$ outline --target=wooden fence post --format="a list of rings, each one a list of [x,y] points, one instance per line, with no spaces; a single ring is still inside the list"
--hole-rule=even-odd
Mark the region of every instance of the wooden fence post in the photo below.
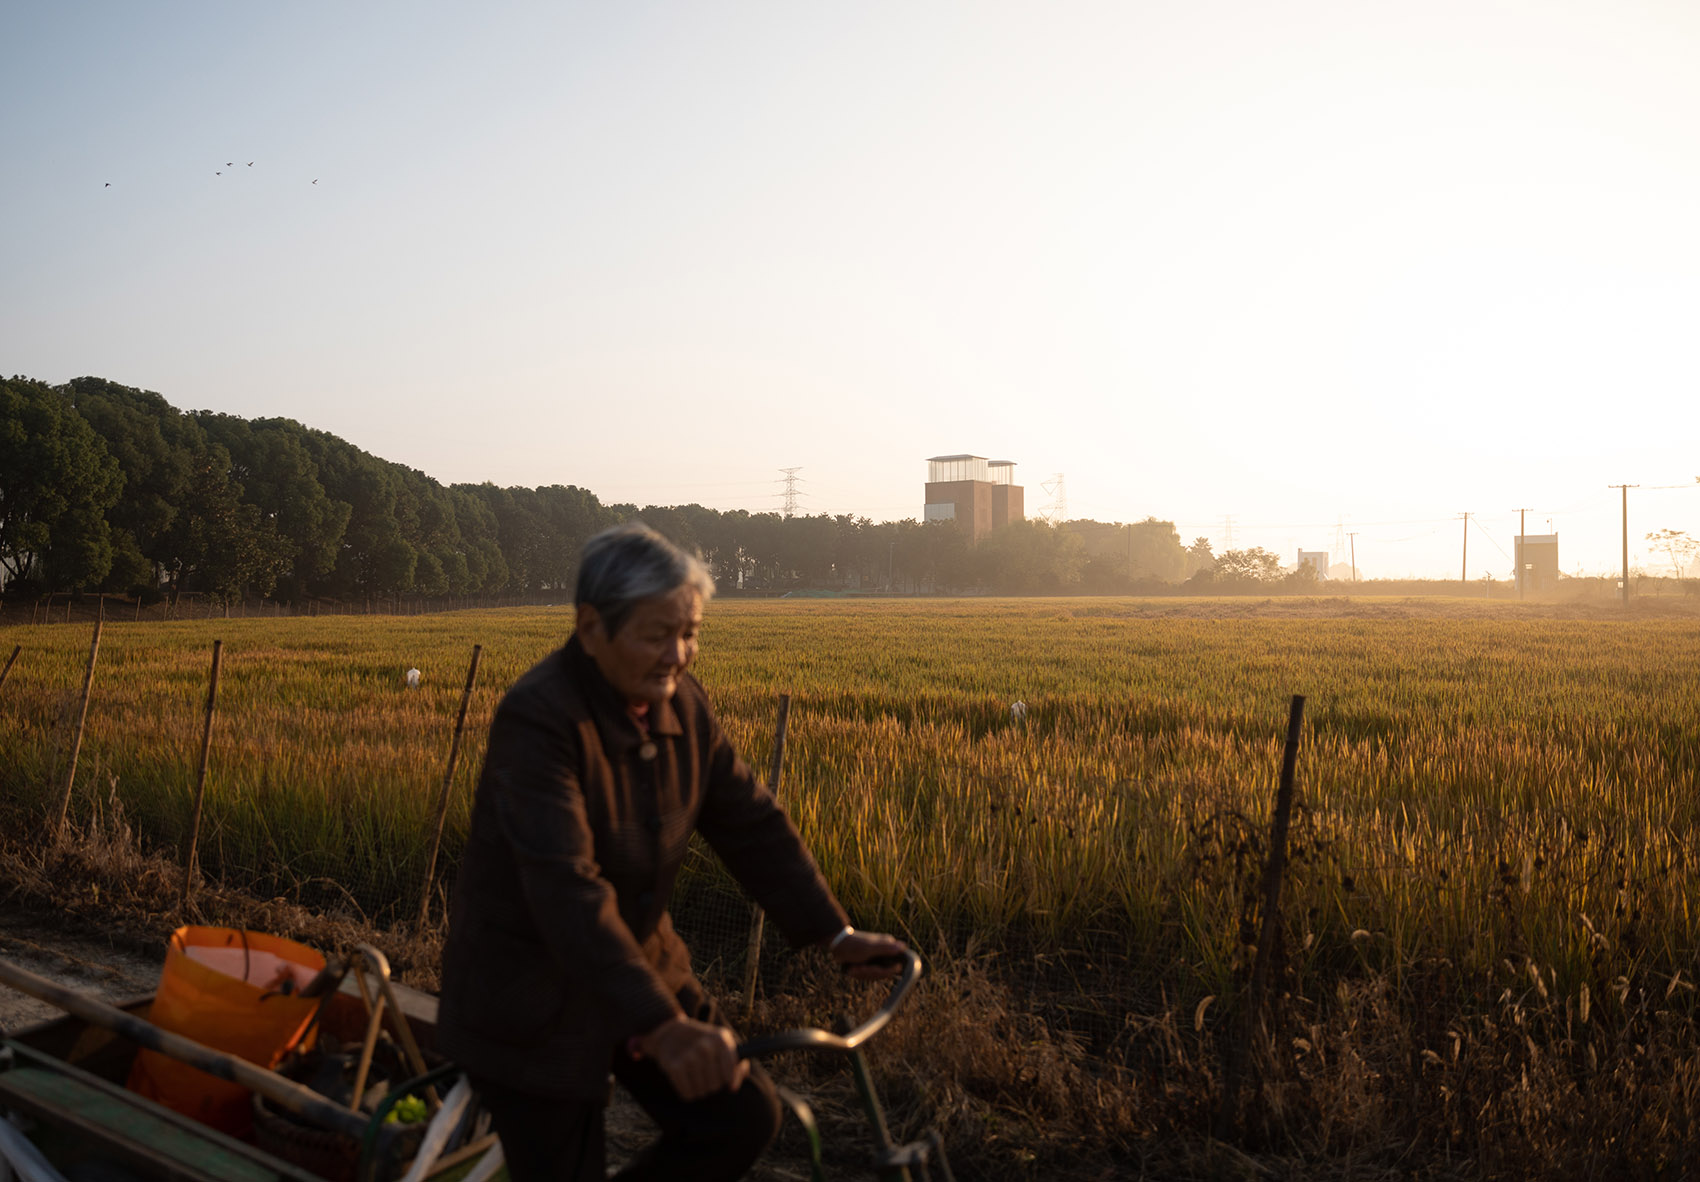
[[[429,913],[430,892],[446,816],[447,805],[470,699],[474,688],[477,670],[481,654],[481,645],[474,644],[470,664],[457,715],[449,756],[436,807],[432,837],[426,867],[421,886],[417,929],[423,932]]]
[[[6,663],[3,670],[0,670],[0,687],[2,689],[21,651],[21,644],[16,644],[12,653]]]
[[[202,743],[193,800],[187,852],[184,861],[184,875],[178,908],[185,908],[189,901],[197,855],[198,831],[203,809],[205,782],[209,763],[211,734],[215,712],[221,658],[222,640],[215,639],[213,645],[212,663]]]
[[[50,837],[56,843],[61,839],[74,781],[98,653],[101,633],[101,621],[97,620],[95,624],[72,742],[68,769],[64,784],[49,820]]]
[[[752,905],[751,924],[746,953],[743,1014],[747,1016],[753,1005],[763,939],[765,917],[760,905]],[[785,750],[790,694],[779,694],[775,737],[770,768],[769,789],[777,797],[780,788]]]
[[[1275,940],[1280,928],[1279,896],[1287,862],[1287,840],[1292,804],[1293,788],[1305,698],[1293,694],[1263,883],[1260,928],[1253,968],[1246,995],[1240,1041],[1232,1045],[1224,1077],[1224,1090],[1216,1128],[1217,1139],[1227,1140],[1233,1133],[1237,1123],[1238,1091],[1254,1032],[1263,1028],[1264,999]]]

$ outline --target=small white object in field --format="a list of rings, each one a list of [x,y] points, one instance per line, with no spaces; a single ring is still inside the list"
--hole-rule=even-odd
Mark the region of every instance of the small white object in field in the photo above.
[[[1024,721],[1027,713],[1027,706],[1024,701],[1016,700],[1010,707],[1011,722],[1020,723]]]
[[[410,668],[405,675],[407,687],[411,689],[417,689],[420,683],[421,671],[416,668]]]

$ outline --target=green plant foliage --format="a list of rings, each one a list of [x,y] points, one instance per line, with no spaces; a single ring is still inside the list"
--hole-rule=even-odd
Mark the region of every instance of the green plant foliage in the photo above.
[[[125,477],[97,433],[79,416],[66,394],[20,377],[0,381],[0,567],[8,582],[76,589],[96,586],[107,577],[114,556],[106,512],[117,503]]]

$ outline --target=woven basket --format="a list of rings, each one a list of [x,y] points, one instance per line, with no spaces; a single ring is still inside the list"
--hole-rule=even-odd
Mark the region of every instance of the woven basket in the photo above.
[[[270,1154],[307,1170],[331,1182],[355,1182],[361,1145],[352,1137],[303,1123],[259,1094],[254,1094],[254,1139],[258,1147]],[[416,1155],[426,1128],[424,1123],[405,1126],[396,1141],[392,1159],[392,1176],[399,1176],[398,1166]]]

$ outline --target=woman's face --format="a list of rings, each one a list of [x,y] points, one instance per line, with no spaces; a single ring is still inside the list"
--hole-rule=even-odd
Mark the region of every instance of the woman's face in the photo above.
[[[608,635],[600,616],[591,605],[580,605],[576,631],[586,652],[593,658],[604,676],[629,703],[659,704],[671,698],[677,689],[677,680],[695,658],[702,615],[701,593],[687,584],[670,593],[639,602],[614,635]]]

